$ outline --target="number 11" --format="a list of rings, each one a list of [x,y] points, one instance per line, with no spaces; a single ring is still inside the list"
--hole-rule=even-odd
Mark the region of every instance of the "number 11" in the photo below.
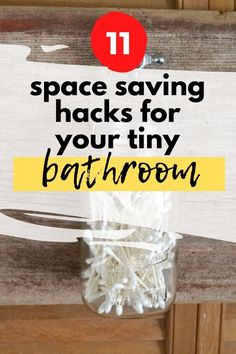
[[[116,55],[117,53],[117,33],[115,32],[106,32],[106,37],[110,38],[110,55]],[[118,36],[122,38],[123,38],[123,54],[125,55],[129,55],[130,51],[129,52],[130,47],[129,38],[129,32],[118,32]]]

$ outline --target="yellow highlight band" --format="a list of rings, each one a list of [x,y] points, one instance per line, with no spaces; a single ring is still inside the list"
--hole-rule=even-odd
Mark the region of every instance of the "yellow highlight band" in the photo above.
[[[225,190],[225,159],[221,157],[115,157],[111,156],[103,157],[90,157],[50,157],[50,150],[48,156],[44,157],[18,157],[14,158],[14,174],[13,179],[14,191],[127,191],[221,191]]]

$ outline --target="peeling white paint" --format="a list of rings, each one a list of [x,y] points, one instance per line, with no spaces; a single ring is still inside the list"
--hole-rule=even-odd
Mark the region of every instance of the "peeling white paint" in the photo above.
[[[41,45],[42,50],[46,53],[47,53],[60,50],[62,49],[69,48],[69,46],[65,45]]]

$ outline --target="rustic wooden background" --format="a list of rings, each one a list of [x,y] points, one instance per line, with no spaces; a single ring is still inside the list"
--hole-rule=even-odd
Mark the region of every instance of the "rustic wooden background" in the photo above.
[[[2,235],[0,239],[0,302],[11,305],[0,306],[0,354],[74,354],[134,354],[236,354],[236,308],[235,304],[236,296],[235,244],[186,236],[180,243],[179,269],[177,303],[168,314],[153,318],[140,320],[118,321],[99,318],[80,305],[76,305],[80,287],[79,278],[79,263],[77,250],[78,244],[57,244],[10,238]],[[190,58],[182,57],[182,44],[172,36],[175,51],[169,67],[197,70],[233,70],[235,63],[230,55],[232,48],[230,44],[235,36],[235,15],[231,14],[201,12],[197,14],[190,12],[168,12],[164,12],[161,27],[164,31],[174,23],[178,24],[187,39],[189,28],[195,33],[188,45]],[[72,46],[72,51],[58,57],[58,62],[80,62],[81,58],[91,64],[91,57],[86,48],[79,55],[75,43],[78,39],[76,32],[78,25],[76,18],[76,11],[72,10],[68,16],[67,9],[62,18],[67,23],[60,34],[53,31],[53,26],[57,25],[57,12],[53,9],[46,10],[33,8],[29,10],[34,19],[30,21],[27,11],[20,12],[19,9],[0,9],[0,42],[23,43],[31,43],[33,48],[32,59],[41,61],[44,55],[39,49],[39,43],[43,37],[49,45],[67,32],[68,43]],[[217,1],[193,0],[171,1],[118,0],[111,2],[113,6],[133,7],[211,10],[230,11],[235,10],[235,1],[229,0]],[[110,1],[83,1],[79,0],[57,1],[37,0],[33,1],[0,1],[0,5],[29,5],[110,6]],[[143,11],[139,14],[146,18],[150,26],[151,45],[155,49],[155,40],[151,33],[153,21],[148,18],[156,13]],[[86,20],[83,20],[84,31],[79,39],[84,42],[86,38]],[[166,41],[162,44],[164,50],[170,53],[170,43]],[[46,61],[55,61],[56,54],[48,54]],[[93,13],[95,17],[100,13],[90,9],[88,13]],[[200,42],[204,48],[199,59]]]
[[[175,9],[198,10],[209,10],[228,11],[232,11],[236,10],[236,0],[111,0],[45,0],[0,0],[0,5],[44,6],[53,6],[90,7],[94,8],[98,7],[133,8],[141,8],[164,9]]]
[[[0,313],[0,350],[1,354],[145,354],[236,354],[236,304],[204,303],[206,304],[176,304],[169,313],[150,318],[136,320],[132,319],[128,320],[104,319],[93,313],[82,305],[26,306],[0,306]]]
[[[188,11],[137,9],[139,10],[125,10],[130,12],[144,24],[148,35],[148,53],[162,52],[166,58],[166,63],[161,67],[164,69],[218,71],[236,72],[236,12],[230,12],[221,15],[217,12],[199,11]],[[0,15],[0,43],[22,44],[30,46],[31,50],[28,60],[46,62],[79,64],[98,65],[98,62],[91,52],[89,36],[93,24],[97,17],[107,11],[103,9],[86,9],[38,7],[2,7]],[[211,155],[218,154],[229,159],[227,167],[227,192],[203,193],[183,193],[181,196],[179,225],[177,231],[183,233],[205,236],[215,238],[222,238],[226,235],[233,237],[236,220],[233,216],[236,212],[236,191],[235,187],[236,175],[233,162],[236,158],[236,152],[234,148],[234,142],[236,138],[236,122],[233,115],[225,129],[218,114],[213,126],[211,118],[204,117],[207,129],[201,130],[199,124],[194,130],[194,137],[197,141],[193,148],[188,149],[182,144],[182,149],[179,154],[190,154],[195,148],[195,155],[205,155],[204,146],[210,146]],[[49,194],[47,200],[43,193],[37,195],[33,194],[21,195],[10,192],[8,171],[5,171],[5,178],[0,187],[0,196],[5,199],[5,204],[2,204],[2,208],[16,208],[16,204],[23,209],[37,210],[38,202],[42,211],[53,212],[53,204],[64,206],[62,213],[71,214],[71,207],[76,208],[77,198],[76,193],[72,197],[65,194],[62,196]],[[69,46],[68,48],[48,53],[43,52],[41,45],[52,45],[62,43]],[[3,144],[7,134],[4,129],[11,131],[11,121],[9,120],[4,126],[1,133],[1,143]],[[192,136],[193,127],[190,121],[185,126],[183,131],[188,137]],[[210,126],[216,128],[218,138],[212,143]],[[44,134],[41,134],[39,138],[43,142]],[[223,146],[221,142],[222,134],[225,142]],[[28,129],[35,128],[28,124]],[[4,182],[8,189],[4,190]],[[6,223],[2,222],[2,230]],[[18,141],[17,134],[14,141]],[[14,148],[14,143],[9,149]],[[226,139],[229,134],[230,139]],[[199,133],[199,142],[197,138]]]
[[[165,67],[170,69],[187,68],[191,70],[203,70],[236,71],[235,49],[236,13],[230,13],[221,16],[216,12],[201,11],[129,10],[133,15],[145,23],[148,36],[150,49],[156,51],[159,45],[167,53],[168,61]],[[78,272],[78,263],[71,261],[76,259],[76,253],[72,253],[72,248],[65,244],[56,247],[55,243],[29,242],[5,236],[1,237],[2,267],[2,287],[0,287],[0,304],[27,303],[35,304],[44,303],[74,303],[79,300],[79,282],[75,281],[74,272]],[[89,46],[89,33],[96,18],[107,11],[103,9],[77,9],[18,7],[3,7],[0,16],[0,43],[28,44],[32,49],[30,59],[38,61],[97,64]],[[236,261],[235,244],[221,242],[188,236],[183,239],[180,243],[178,302],[227,301],[236,301],[236,284],[235,273]],[[219,226],[222,233],[233,225],[235,219],[233,211],[236,210],[236,200],[233,195],[225,196],[224,205],[217,200],[218,193],[210,204],[205,203],[210,193],[204,194],[204,203],[196,200],[192,201],[193,193],[189,201],[184,194],[186,224],[188,222],[187,212],[196,208],[196,220],[201,210],[201,218],[197,228],[194,224],[190,227],[196,233],[202,223],[213,225],[213,232],[219,231]],[[32,194],[31,198],[27,195],[7,195],[0,187],[2,199],[1,208],[8,208],[7,204],[11,198],[11,205],[17,205],[19,209],[30,209],[37,213],[37,206],[48,208],[47,212],[53,212],[53,202],[61,205],[64,214],[69,214],[70,205],[76,208],[77,198],[76,194],[66,194],[53,196],[49,201],[44,194]],[[69,49],[45,54],[41,50],[41,44],[57,44],[63,37],[63,43],[70,45]],[[211,219],[205,220],[204,214],[204,208],[209,209],[213,212],[215,223]],[[55,257],[49,257],[50,266],[40,249],[49,250]],[[58,271],[63,282],[54,283]],[[13,219],[16,215],[13,209],[6,214]],[[23,226],[29,230],[30,224],[22,224],[22,238],[24,238]],[[158,45],[154,28],[158,28]],[[18,211],[18,219],[23,218],[22,211]],[[55,262],[57,258],[57,253],[61,258],[61,263]],[[217,223],[224,212],[223,222]],[[32,223],[40,223],[34,216]],[[30,249],[34,249],[34,256],[32,259]],[[39,272],[41,277],[36,281]],[[193,198],[198,198],[198,192]],[[41,218],[41,224],[45,221]],[[188,44],[186,50],[186,39]],[[71,288],[75,289],[74,293]]]

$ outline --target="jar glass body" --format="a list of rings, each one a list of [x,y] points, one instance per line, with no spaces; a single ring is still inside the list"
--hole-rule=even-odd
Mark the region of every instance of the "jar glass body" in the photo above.
[[[115,201],[116,207],[107,201],[107,197],[117,199],[117,195],[103,195],[103,201],[99,200],[100,196],[96,195],[92,196],[93,208],[99,208],[90,230],[87,231],[85,236],[81,242],[81,257],[83,264],[83,300],[90,309],[103,316],[123,318],[148,316],[167,311],[174,300],[176,289],[177,267],[177,249],[176,234],[166,230],[167,219],[165,208],[163,204],[163,194],[161,198],[162,202],[159,206],[159,216],[157,210],[150,209],[146,204],[146,199],[154,198],[156,203],[155,193],[145,195],[145,201],[142,201],[141,216],[136,204],[132,202],[132,209],[127,203],[127,196],[119,192],[118,199],[125,197],[126,201],[122,205]],[[152,204],[152,199],[148,202]]]

